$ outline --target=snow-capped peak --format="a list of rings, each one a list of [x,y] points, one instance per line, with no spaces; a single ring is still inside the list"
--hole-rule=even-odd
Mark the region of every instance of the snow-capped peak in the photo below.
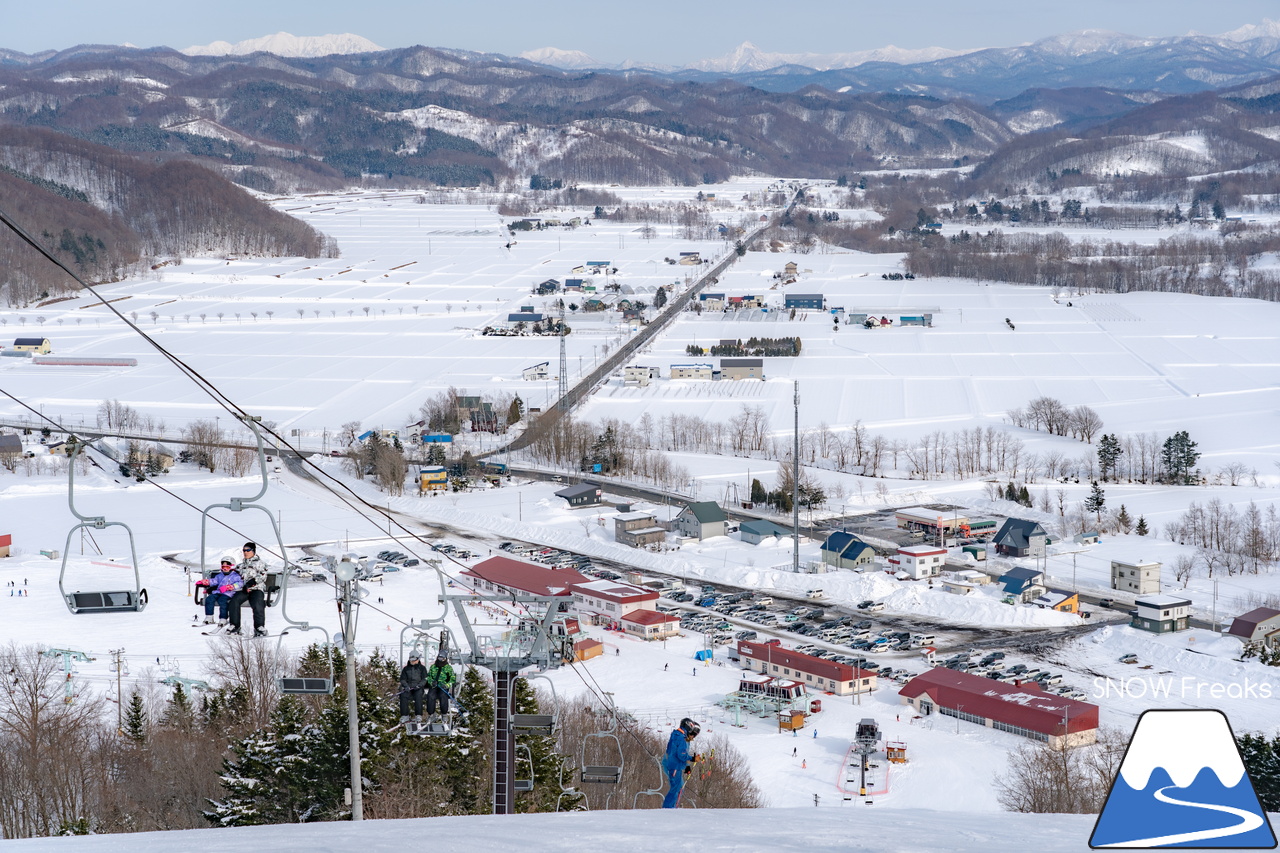
[[[1126,784],[1135,790],[1144,790],[1152,773],[1158,767],[1165,769],[1176,787],[1189,787],[1203,768],[1210,768],[1224,787],[1234,787],[1246,772],[1224,714],[1211,710],[1197,711],[1153,711],[1143,714],[1120,770]]]
[[[605,65],[584,52],[577,50],[565,50],[552,47],[545,47],[520,53],[520,57],[534,62],[559,68],[571,69],[582,68],[601,68]]]
[[[1218,38],[1234,41],[1246,41],[1258,38],[1280,38],[1280,20],[1264,19],[1261,23],[1245,25],[1232,31],[1220,34]]]
[[[245,55],[260,51],[287,57],[312,57],[336,54],[348,54],[381,51],[382,47],[363,37],[349,33],[318,36],[295,36],[286,32],[278,33],[232,44],[225,41],[216,41],[208,45],[187,47],[179,52],[189,55]]]

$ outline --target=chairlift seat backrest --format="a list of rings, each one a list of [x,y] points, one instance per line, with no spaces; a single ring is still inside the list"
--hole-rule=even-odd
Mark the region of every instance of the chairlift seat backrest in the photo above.
[[[285,677],[280,679],[280,688],[282,693],[287,694],[328,695],[333,693],[333,681],[329,678],[299,677]]]
[[[615,784],[621,780],[622,770],[621,766],[587,765],[582,768],[581,777],[583,783],[592,783]]]
[[[513,787],[516,792],[532,792],[534,785],[534,781],[531,779],[515,779],[513,782]]]
[[[67,605],[73,614],[99,612],[137,612],[143,610],[147,603],[146,589],[139,591],[132,590],[97,592],[74,592],[66,595]]]
[[[511,724],[513,728],[537,731],[547,734],[553,733],[555,719],[553,715],[545,714],[513,714],[511,718]]]

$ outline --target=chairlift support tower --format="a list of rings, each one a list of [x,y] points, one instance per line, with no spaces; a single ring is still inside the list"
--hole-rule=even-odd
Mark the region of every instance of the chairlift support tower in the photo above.
[[[534,668],[543,671],[557,667],[572,654],[553,646],[551,628],[565,599],[560,596],[536,596],[492,597],[441,593],[439,601],[452,605],[471,651],[463,657],[464,662],[488,669],[494,674],[495,711],[493,789],[493,814],[514,814],[514,794],[532,789],[523,784],[530,781],[516,777],[517,753],[515,735],[517,728],[550,734],[555,728],[555,715],[514,713],[514,683],[523,669]],[[528,620],[530,629],[518,627],[499,642],[477,636],[464,609],[464,603],[487,600],[503,605],[517,604],[544,608],[543,613]]]

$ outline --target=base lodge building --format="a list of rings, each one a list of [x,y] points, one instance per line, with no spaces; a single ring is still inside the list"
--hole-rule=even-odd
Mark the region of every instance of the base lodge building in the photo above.
[[[660,639],[678,633],[679,618],[654,610],[659,595],[654,591],[629,584],[589,578],[572,569],[556,569],[496,555],[460,573],[477,593],[496,596],[518,595],[563,596],[566,600],[561,610],[567,610],[570,605],[582,616],[596,623],[619,627],[625,632],[646,639]]]
[[[877,677],[875,673],[783,648],[775,642],[765,643],[739,641],[737,651],[743,667],[769,676],[789,678],[802,683],[809,688],[839,695],[868,692],[875,690]]]
[[[936,713],[956,717],[991,728],[1013,733],[1044,742],[1055,748],[1096,743],[1099,720],[1098,706],[1046,692],[1030,682],[1010,684],[937,666],[907,682],[899,692],[903,704],[911,706],[920,714],[926,716]]]

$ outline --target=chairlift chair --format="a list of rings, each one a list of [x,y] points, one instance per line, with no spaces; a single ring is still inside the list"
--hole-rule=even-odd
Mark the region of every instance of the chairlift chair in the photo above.
[[[260,417],[251,416],[240,419],[254,434],[257,442],[261,476],[261,485],[257,494],[250,497],[231,497],[228,503],[210,505],[203,510],[201,516],[201,576],[208,580],[214,573],[213,567],[206,566],[208,521],[212,511],[216,509],[226,509],[232,512],[240,512],[246,509],[256,509],[265,514],[278,545],[281,564],[280,568],[268,567],[265,590],[265,604],[272,608],[283,602],[287,590],[289,562],[279,526],[275,517],[269,509],[254,502],[260,499],[266,494],[268,486],[263,439],[258,424]]]
[[[625,757],[618,737],[616,733],[617,724],[616,712],[610,707],[610,725],[607,730],[584,735],[581,750],[581,781],[585,784],[593,783],[608,784],[616,784],[620,782],[625,761]],[[601,741],[601,752],[607,751],[611,758],[616,752],[618,762],[606,764],[588,764],[588,747],[591,741]],[[604,746],[603,741],[612,741],[612,747]]]
[[[516,758],[516,766],[519,767],[520,755],[522,751],[529,767],[529,774],[528,778],[518,778],[513,779],[513,789],[516,793],[527,792],[531,792],[534,787],[534,777],[532,756],[531,751],[527,745],[521,744],[516,744],[515,750]]]
[[[553,682],[545,675],[536,674],[526,677],[526,681],[531,682],[536,679],[545,680],[550,687],[552,696],[551,706],[554,712],[550,714],[531,714],[511,713],[511,728],[530,731],[547,735],[554,734],[557,718],[555,711],[558,707],[558,699]],[[511,697],[514,701],[514,692]]]
[[[139,612],[145,608],[148,601],[147,593],[141,584],[133,532],[126,523],[113,521],[107,522],[104,516],[84,516],[76,510],[74,502],[74,482],[75,460],[84,443],[73,436],[67,443],[70,447],[68,467],[68,500],[71,512],[81,521],[69,530],[63,551],[59,583],[59,590],[67,607],[72,614],[86,613]],[[102,591],[86,591],[78,590],[68,593],[65,584],[66,573],[73,537],[77,531],[87,528],[102,529],[115,526],[123,527],[128,536],[134,580],[133,588]]]
[[[651,796],[666,797],[662,787],[666,780],[666,775],[662,768],[661,761],[655,756],[651,756],[659,770],[659,785],[655,788],[642,790],[637,792],[633,799],[633,809],[638,808],[638,801],[641,796]]]

